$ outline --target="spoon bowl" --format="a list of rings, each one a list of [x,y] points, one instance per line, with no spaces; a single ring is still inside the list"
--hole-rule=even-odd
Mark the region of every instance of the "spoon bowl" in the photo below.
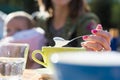
[[[70,40],[66,40],[61,37],[54,37],[53,39],[55,43],[55,46],[53,47],[60,47],[64,46],[73,41],[77,39],[82,38],[82,36],[77,36],[79,37],[76,37]]]

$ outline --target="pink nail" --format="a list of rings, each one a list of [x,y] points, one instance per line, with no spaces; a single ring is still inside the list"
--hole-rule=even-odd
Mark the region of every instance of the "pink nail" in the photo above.
[[[94,29],[95,30],[91,30],[92,33],[95,34],[98,32],[98,31]]]
[[[82,39],[85,40],[89,37],[87,36],[82,36]]]
[[[102,29],[102,25],[100,24],[98,24],[97,27],[97,29]]]

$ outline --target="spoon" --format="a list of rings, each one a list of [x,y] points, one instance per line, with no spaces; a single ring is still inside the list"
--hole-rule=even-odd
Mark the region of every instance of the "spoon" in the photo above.
[[[82,36],[77,36],[79,37],[76,37],[70,40],[66,40],[61,37],[54,37],[53,39],[55,43],[55,46],[53,47],[60,47],[64,46],[73,41],[77,39],[82,38]]]

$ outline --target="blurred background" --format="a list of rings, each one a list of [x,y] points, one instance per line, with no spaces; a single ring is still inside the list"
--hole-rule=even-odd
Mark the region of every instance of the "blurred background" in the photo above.
[[[92,11],[98,15],[101,21],[101,22],[105,29],[115,28],[119,28],[120,30],[120,19],[119,21],[120,17],[119,15],[120,13],[120,9],[119,11],[120,7],[120,0],[87,0],[90,6]],[[34,12],[39,10],[38,3],[37,5],[37,0],[18,0],[20,1],[16,0],[0,0],[0,11],[2,11],[7,14],[11,12],[16,11],[23,10],[31,14]]]
[[[117,37],[115,36],[119,37],[120,31],[120,15],[119,17],[120,13],[120,0],[87,0],[91,8],[91,11],[95,13],[100,19],[101,21],[102,26],[103,24],[104,29],[110,31],[113,36],[114,38],[114,36]],[[18,0],[20,1],[16,0],[0,0],[0,11],[3,11],[1,12],[0,13],[2,16],[4,12],[6,14],[7,14],[11,12],[22,10],[27,12],[31,14],[37,11],[39,11],[39,6],[38,8],[37,0]],[[120,41],[120,39],[117,40]],[[2,27],[1,30],[2,32]]]

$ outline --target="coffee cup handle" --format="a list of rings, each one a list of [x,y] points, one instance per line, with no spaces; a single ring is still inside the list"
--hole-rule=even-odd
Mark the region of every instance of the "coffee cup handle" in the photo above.
[[[45,67],[47,67],[47,64],[43,62],[36,58],[36,54],[38,54],[38,53],[42,55],[42,57],[44,57],[43,52],[39,50],[34,50],[32,53],[32,58],[35,62],[44,66]]]

